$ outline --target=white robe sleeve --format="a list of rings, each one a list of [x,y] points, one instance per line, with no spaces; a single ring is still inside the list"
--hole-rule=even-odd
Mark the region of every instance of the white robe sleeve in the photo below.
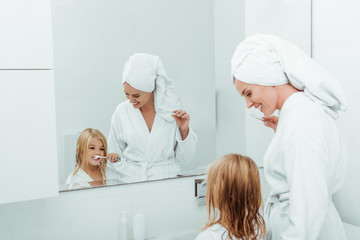
[[[176,143],[175,150],[175,157],[177,162],[186,162],[190,161],[194,158],[196,151],[196,145],[198,141],[198,140],[197,136],[193,130],[189,126],[189,133],[187,137],[183,140],[182,141],[181,134],[179,128],[177,128],[176,135],[177,145]]]
[[[118,116],[118,110],[117,108],[113,115],[111,121],[111,126],[110,133],[108,139],[108,153],[115,153],[119,154],[122,159],[123,157],[123,152],[126,146],[126,144],[123,138],[123,131],[121,121],[119,117]]]
[[[66,182],[66,184],[70,184],[69,189],[74,189],[86,187],[90,187],[91,185],[88,183],[94,180],[84,172],[83,171],[82,169],[79,169],[77,173],[73,174],[73,173],[70,174]]]
[[[331,200],[329,190],[329,182],[331,177],[327,171],[327,167],[329,159],[328,155],[329,151],[324,136],[319,129],[314,129],[307,126],[295,126],[296,130],[292,131],[286,135],[289,135],[284,142],[283,150],[283,156],[285,160],[286,177],[290,191],[289,207],[287,216],[288,220],[288,228],[284,230],[281,235],[281,239],[290,239],[294,240],[299,239],[314,240],[318,239],[327,215]]]
[[[112,172],[111,177],[113,180],[116,176],[119,178],[136,176],[137,172],[137,167],[127,162],[124,156],[123,152],[126,147],[126,144],[124,138],[121,120],[119,116],[121,115],[120,109],[118,107],[114,113],[111,120],[111,126],[110,133],[108,139],[108,153],[115,153],[119,154],[121,159],[119,162],[113,163],[109,162],[107,163]]]
[[[82,178],[77,174],[73,175],[71,174],[68,178],[66,182],[66,184],[76,184],[80,186],[89,186],[88,182],[84,179]]]

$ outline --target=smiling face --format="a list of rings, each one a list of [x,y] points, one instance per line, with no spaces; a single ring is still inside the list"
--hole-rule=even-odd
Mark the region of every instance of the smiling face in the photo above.
[[[271,86],[264,86],[253,84],[249,84],[242,82],[238,80],[235,80],[235,86],[238,92],[245,98],[247,107],[248,108],[254,107],[259,109],[265,116],[269,116],[273,114],[277,108],[278,97],[278,93],[275,87]]]
[[[105,148],[103,143],[100,139],[96,137],[92,137],[91,141],[89,143],[87,151],[87,160],[90,166],[98,166],[99,164],[103,159],[99,158],[100,159],[96,159],[93,157],[98,156],[105,156]]]
[[[127,98],[134,108],[140,108],[144,106],[146,104],[152,99],[153,99],[153,93],[151,92],[145,92],[138,90],[134,88],[130,85],[128,83],[124,83],[123,85],[125,94]]]

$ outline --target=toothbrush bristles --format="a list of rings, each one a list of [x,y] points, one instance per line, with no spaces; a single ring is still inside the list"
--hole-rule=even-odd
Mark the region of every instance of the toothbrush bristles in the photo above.
[[[254,118],[259,120],[264,121],[263,118],[257,116],[255,113],[251,112],[250,111],[249,115]]]

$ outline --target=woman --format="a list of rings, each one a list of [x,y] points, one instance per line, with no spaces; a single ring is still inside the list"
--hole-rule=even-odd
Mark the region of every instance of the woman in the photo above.
[[[114,161],[116,157],[120,155],[121,162],[117,169],[123,168],[121,172],[139,180],[161,179],[162,178],[175,177],[180,170],[179,163],[189,161],[194,157],[196,149],[197,137],[189,126],[190,116],[186,111],[180,110],[181,106],[181,102],[172,91],[173,85],[173,80],[168,78],[161,61],[159,57],[146,54],[141,54],[137,53],[130,57],[124,68],[122,80],[125,94],[128,100],[118,105],[112,117],[111,124],[111,129],[109,139],[109,151],[114,153],[109,155],[110,161]]]
[[[308,240],[329,239],[346,239],[341,220],[332,201],[333,194],[338,191],[343,182],[345,166],[343,145],[336,124],[339,110],[346,110],[346,100],[343,90],[337,81],[309,57],[293,45],[274,36],[266,35],[257,35],[244,40],[236,49],[231,62],[232,68],[232,74],[237,91],[244,97],[248,108],[254,107],[259,109],[263,112],[265,125],[273,128],[276,132],[267,150],[264,160],[264,167],[265,177],[270,187],[270,194],[265,209],[265,219],[267,223],[267,234],[266,239],[304,239]],[[271,116],[275,110],[280,110],[279,118]]]

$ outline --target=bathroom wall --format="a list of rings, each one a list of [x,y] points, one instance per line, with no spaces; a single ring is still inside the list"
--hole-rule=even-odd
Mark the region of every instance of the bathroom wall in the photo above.
[[[245,13],[245,0],[230,0],[225,2],[220,0],[214,0],[214,18],[215,70],[216,96],[216,156],[219,157],[225,154],[232,153],[240,153],[245,154],[245,105],[241,103],[241,98],[234,87],[230,72],[230,60],[237,45],[244,39],[245,33],[244,29]]]
[[[360,18],[358,11],[360,8],[360,2],[353,0],[336,1],[334,0],[313,0],[313,57],[333,74],[342,84],[348,98],[348,111],[340,114],[339,121],[339,127],[344,136],[348,149],[348,168],[344,186],[338,194],[334,197],[335,203],[343,221],[354,225],[360,227],[360,159],[359,161],[360,152],[359,143],[360,129],[358,124],[360,121],[360,98],[359,94],[360,82],[360,64],[359,60],[360,52],[360,33],[357,29]]]
[[[80,239],[95,240],[99,239],[114,240],[119,239],[119,220],[121,211],[127,211],[128,216],[130,239],[132,239],[132,217],[138,213],[144,213],[146,220],[146,238],[152,238],[163,234],[180,231],[186,229],[200,229],[206,221],[206,214],[205,207],[198,207],[194,193],[194,177],[142,183],[137,183],[121,186],[115,186],[103,188],[60,193],[59,197],[46,199],[0,205],[0,240],[18,240],[22,239],[33,240],[47,240]]]

